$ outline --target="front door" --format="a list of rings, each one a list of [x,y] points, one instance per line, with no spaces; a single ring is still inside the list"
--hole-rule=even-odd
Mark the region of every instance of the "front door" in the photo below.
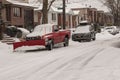
[[[54,42],[55,43],[59,43],[60,41],[60,36],[59,29],[57,25],[54,25],[53,28]]]

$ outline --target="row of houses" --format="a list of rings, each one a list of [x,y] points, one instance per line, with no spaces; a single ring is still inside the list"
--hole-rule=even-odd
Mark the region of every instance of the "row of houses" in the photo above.
[[[41,13],[42,8],[42,4],[38,6],[34,6],[30,4],[29,4],[28,0],[0,0],[1,8],[0,6],[1,10],[0,8],[1,13],[1,17],[4,23],[4,26],[14,25],[18,27],[24,27],[28,29],[28,30],[32,29],[35,25],[38,25],[42,23],[42,11]],[[100,25],[112,25],[114,21],[112,15],[108,13],[103,12],[105,11],[100,11],[95,8],[85,6],[81,7],[74,8],[70,8],[66,6],[66,28],[75,28],[80,22],[80,21],[84,20],[88,20],[91,23],[98,23]],[[60,26],[64,25],[63,24],[62,19],[63,21],[62,9],[60,7],[56,7],[52,6],[51,7],[48,14],[48,22],[50,23],[54,23]]]

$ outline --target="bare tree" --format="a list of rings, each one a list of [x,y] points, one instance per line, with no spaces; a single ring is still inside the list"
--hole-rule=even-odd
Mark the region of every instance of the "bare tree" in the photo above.
[[[118,26],[119,25],[120,25],[119,21],[120,23],[120,0],[103,0],[104,4],[107,6],[114,18],[114,25]]]
[[[48,23],[48,12],[50,8],[55,1],[56,0],[50,0],[52,1],[46,0],[41,1],[43,2],[42,14],[43,18],[42,16],[42,22],[43,24]]]

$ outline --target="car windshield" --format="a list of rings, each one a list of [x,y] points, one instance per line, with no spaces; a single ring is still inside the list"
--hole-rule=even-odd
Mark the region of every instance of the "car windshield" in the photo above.
[[[40,26],[36,26],[33,32],[37,32],[45,34],[50,33],[52,32],[52,28],[51,25],[38,25]]]
[[[83,33],[90,32],[90,25],[85,25],[87,26],[80,26],[76,28],[75,32],[79,33]]]

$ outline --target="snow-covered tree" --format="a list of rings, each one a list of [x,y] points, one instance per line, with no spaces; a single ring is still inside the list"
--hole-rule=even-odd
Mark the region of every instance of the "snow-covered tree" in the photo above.
[[[110,11],[113,15],[114,19],[114,24],[118,26],[119,25],[120,25],[119,21],[120,23],[120,0],[103,0],[104,4],[108,7]]]

